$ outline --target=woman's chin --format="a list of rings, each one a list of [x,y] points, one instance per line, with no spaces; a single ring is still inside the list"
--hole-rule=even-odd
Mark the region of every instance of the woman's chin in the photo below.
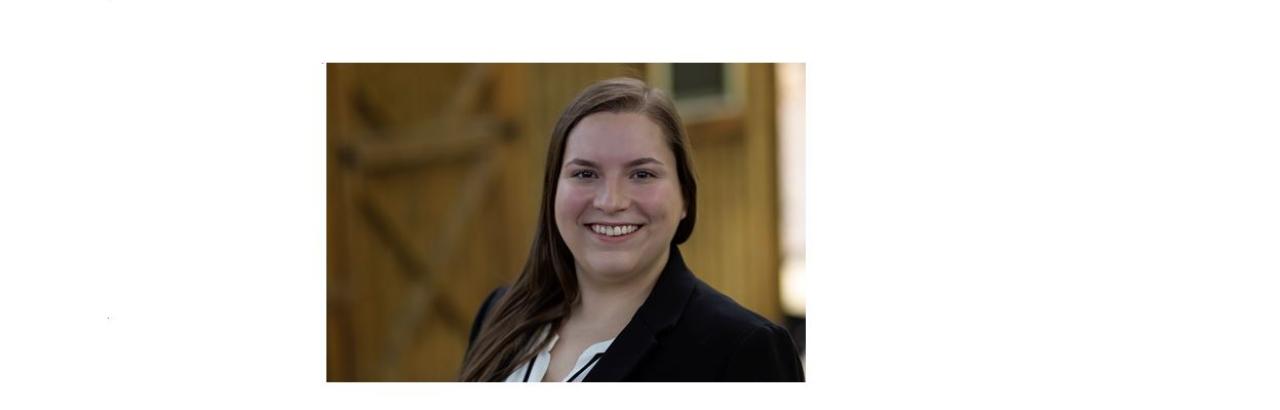
[[[628,279],[636,274],[636,267],[635,258],[628,255],[600,255],[601,257],[590,258],[587,271],[582,273],[593,276],[597,280],[604,282],[614,282]]]

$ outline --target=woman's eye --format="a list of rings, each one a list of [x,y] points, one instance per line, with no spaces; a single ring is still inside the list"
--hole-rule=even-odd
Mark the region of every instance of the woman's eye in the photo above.
[[[571,177],[576,178],[593,178],[596,176],[594,171],[588,170],[578,170],[571,173]]]
[[[633,175],[634,178],[643,179],[648,179],[653,178],[656,176],[654,174],[648,171],[640,170],[641,171],[636,171]]]

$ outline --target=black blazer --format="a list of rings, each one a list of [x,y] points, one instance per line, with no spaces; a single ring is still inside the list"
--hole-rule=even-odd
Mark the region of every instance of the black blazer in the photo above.
[[[672,246],[669,259],[649,296],[583,381],[654,381],[669,382],[692,381],[804,381],[804,374],[797,350],[788,331],[738,304],[694,276],[685,264],[677,248]],[[490,294],[480,309],[472,325],[469,347],[474,342],[483,319],[505,292],[506,288],[499,288]]]

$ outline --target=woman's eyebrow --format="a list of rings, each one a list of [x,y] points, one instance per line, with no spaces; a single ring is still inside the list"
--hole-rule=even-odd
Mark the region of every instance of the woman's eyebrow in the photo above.
[[[649,163],[655,163],[661,165],[666,165],[662,162],[652,157],[643,157],[627,162],[623,167],[628,168]],[[599,168],[597,163],[587,160],[579,158],[573,158],[566,163],[566,165],[580,165],[595,168]]]
[[[645,157],[637,159],[627,162],[624,166],[628,168],[648,163],[655,163],[659,165],[665,165],[660,161],[651,157]]]
[[[565,165],[580,165],[593,168],[598,168],[597,164],[591,161],[579,158],[575,158],[565,163]]]

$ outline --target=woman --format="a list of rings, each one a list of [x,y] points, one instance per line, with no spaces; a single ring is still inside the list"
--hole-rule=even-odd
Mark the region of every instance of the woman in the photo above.
[[[550,142],[538,225],[531,251],[522,272],[510,289],[500,288],[489,295],[475,318],[461,376],[462,381],[803,381],[803,370],[789,333],[701,282],[687,269],[676,246],[690,238],[696,217],[696,185],[687,136],[671,101],[661,92],[636,79],[610,79],[589,86],[571,102],[557,122]]]

